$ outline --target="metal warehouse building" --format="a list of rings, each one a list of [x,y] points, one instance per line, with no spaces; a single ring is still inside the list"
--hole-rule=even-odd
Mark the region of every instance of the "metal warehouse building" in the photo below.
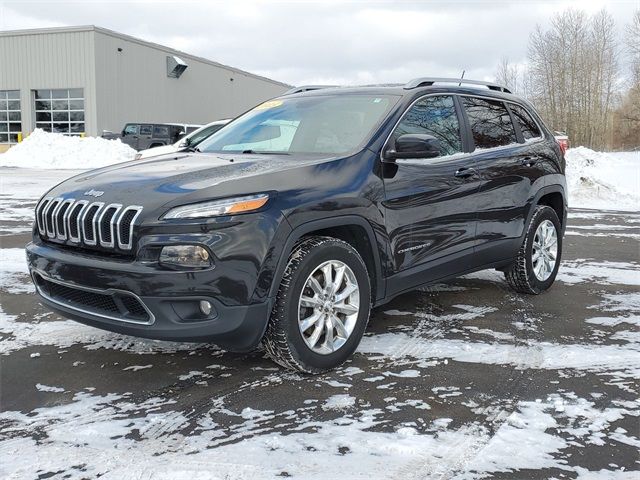
[[[73,27],[0,32],[0,151],[36,128],[73,135],[84,134],[98,137],[104,130],[119,132],[126,122],[173,123],[203,124],[219,119],[233,117],[263,100],[276,96],[288,89],[288,85],[212,61],[95,26]]]

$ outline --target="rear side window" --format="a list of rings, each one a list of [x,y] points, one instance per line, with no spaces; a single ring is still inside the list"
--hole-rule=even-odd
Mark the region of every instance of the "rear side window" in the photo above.
[[[391,138],[391,145],[395,145],[395,140],[400,136],[406,134],[423,134],[432,135],[440,141],[440,156],[450,155],[462,152],[462,148],[459,124],[452,96],[429,96],[415,103],[409,110],[398,125]]]
[[[470,125],[476,149],[482,149],[493,148],[507,145],[517,143],[516,133],[508,111],[502,102],[471,97],[461,97],[462,102],[466,110]]]
[[[156,137],[168,137],[169,135],[169,127],[167,126],[156,125],[154,128],[153,136]]]
[[[153,128],[152,125],[141,125],[140,128],[140,135],[151,135],[152,133]]]
[[[510,104],[510,108],[515,119],[518,123],[520,127],[522,133],[525,140],[541,137],[541,133],[537,125],[533,119],[530,115],[524,108],[519,105],[514,104]]]

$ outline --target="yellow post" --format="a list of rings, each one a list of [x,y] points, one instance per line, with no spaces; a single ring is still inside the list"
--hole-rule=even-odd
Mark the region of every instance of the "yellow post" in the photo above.
[[[18,143],[22,142],[23,138],[23,136],[22,132],[18,132],[17,135],[17,141]]]
[[[86,134],[85,132],[81,132],[80,135],[81,138],[84,138]]]

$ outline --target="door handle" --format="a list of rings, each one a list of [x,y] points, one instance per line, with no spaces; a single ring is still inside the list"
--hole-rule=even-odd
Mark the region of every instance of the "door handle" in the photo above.
[[[472,176],[476,174],[476,170],[474,168],[468,167],[462,167],[455,172],[454,176],[458,178],[467,178]]]
[[[538,158],[536,157],[526,156],[528,157],[524,157],[521,164],[527,167],[532,167],[538,162]]]

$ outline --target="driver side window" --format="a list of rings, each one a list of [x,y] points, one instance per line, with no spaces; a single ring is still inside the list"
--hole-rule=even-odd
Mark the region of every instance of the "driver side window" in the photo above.
[[[429,96],[415,103],[407,112],[396,128],[390,140],[390,145],[395,145],[395,141],[400,135],[409,134],[424,134],[433,136],[439,141],[440,149],[440,156],[452,155],[463,151],[459,124],[453,99],[451,96]]]

